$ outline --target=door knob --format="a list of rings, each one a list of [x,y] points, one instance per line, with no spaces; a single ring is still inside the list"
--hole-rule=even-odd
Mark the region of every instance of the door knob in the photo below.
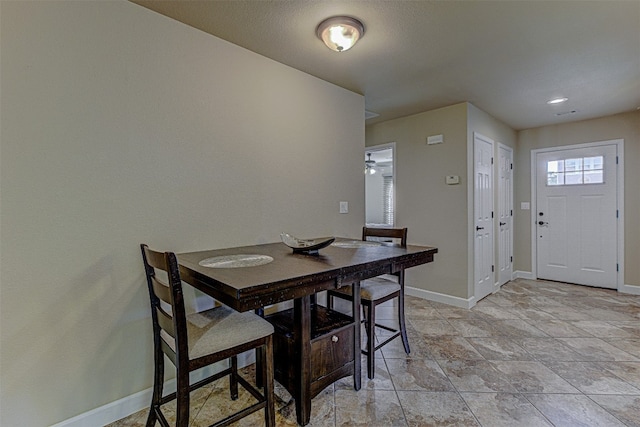
[[[500,222],[499,225],[501,226],[506,225],[506,222]]]
[[[482,230],[485,228],[483,227],[476,226],[476,231],[481,230]]]
[[[548,222],[540,221],[539,220],[538,225],[542,226],[544,225],[548,225]]]

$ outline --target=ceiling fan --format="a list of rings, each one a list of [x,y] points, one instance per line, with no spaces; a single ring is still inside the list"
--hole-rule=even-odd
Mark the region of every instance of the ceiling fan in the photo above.
[[[372,175],[376,173],[376,169],[375,168],[376,162],[373,160],[371,160],[371,153],[367,153],[368,158],[365,162],[365,168],[364,173],[366,174],[370,174]]]

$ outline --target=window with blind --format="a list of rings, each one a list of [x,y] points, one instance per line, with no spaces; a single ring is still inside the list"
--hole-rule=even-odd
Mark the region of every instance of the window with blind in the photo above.
[[[390,225],[394,225],[394,218],[393,177],[391,176],[384,176],[383,179],[383,219],[384,223]]]

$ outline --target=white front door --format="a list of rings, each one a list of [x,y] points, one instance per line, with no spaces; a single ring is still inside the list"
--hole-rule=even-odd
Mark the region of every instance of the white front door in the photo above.
[[[596,145],[585,148],[561,149],[536,154],[536,206],[535,219],[537,251],[537,274],[539,278],[593,286],[617,288],[617,145]]]
[[[475,296],[476,302],[493,292],[494,281],[493,220],[493,141],[479,134],[474,133],[474,253],[474,268]]]
[[[499,176],[498,185],[498,219],[499,223],[498,252],[498,283],[500,286],[506,283],[512,279],[513,269],[513,239],[512,235],[513,221],[513,152],[511,148],[500,144],[498,146],[498,172]]]

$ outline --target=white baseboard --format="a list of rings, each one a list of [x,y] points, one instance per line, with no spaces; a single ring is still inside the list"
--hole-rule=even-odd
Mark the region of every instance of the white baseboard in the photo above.
[[[76,416],[51,426],[52,427],[89,427],[102,426],[112,423],[135,413],[141,410],[149,407],[152,396],[152,387]],[[191,381],[195,382],[208,376],[214,373],[215,369],[219,371],[225,368],[225,362],[219,362],[211,367],[205,368],[192,374]],[[238,356],[238,366],[243,367],[247,366],[255,362],[255,352],[249,351]],[[171,379],[164,382],[164,394],[175,392],[176,388],[176,383],[175,379]]]
[[[147,389],[90,411],[79,415],[56,424],[50,427],[84,427],[103,426],[124,418],[136,412],[149,406],[152,394],[152,388]],[[175,391],[175,380],[170,380],[165,383],[168,392],[170,386]]]
[[[532,272],[522,271],[517,270],[519,271],[513,271],[512,279],[516,279],[520,278],[525,279],[529,279],[534,280],[535,278]]]
[[[640,286],[624,284],[617,290],[621,293],[636,295],[640,295]]]
[[[475,297],[471,297],[466,299],[445,294],[407,286],[405,289],[405,294],[431,301],[442,303],[466,309],[472,308],[475,304]]]

